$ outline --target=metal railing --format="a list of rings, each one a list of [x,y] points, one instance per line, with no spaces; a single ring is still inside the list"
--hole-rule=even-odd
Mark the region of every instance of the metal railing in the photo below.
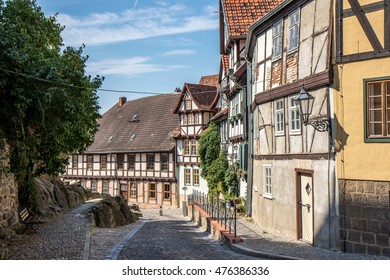
[[[212,219],[216,220],[218,224],[225,228],[225,230],[229,230],[229,234],[233,233],[235,239],[237,236],[237,208],[235,203],[231,200],[222,200],[209,195],[198,191],[194,191],[192,195],[192,199],[193,203],[197,204],[201,209],[211,216]]]

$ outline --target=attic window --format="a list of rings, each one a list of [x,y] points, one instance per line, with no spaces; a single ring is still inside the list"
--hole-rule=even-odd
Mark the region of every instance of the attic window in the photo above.
[[[113,136],[110,136],[108,140],[110,142],[112,142],[113,138]]]
[[[131,122],[138,122],[139,120],[139,114],[136,114],[132,117]]]
[[[136,134],[132,134],[130,138],[130,140],[134,140],[136,138]]]

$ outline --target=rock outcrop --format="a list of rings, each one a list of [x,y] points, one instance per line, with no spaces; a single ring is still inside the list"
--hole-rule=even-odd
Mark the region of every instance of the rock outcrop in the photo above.
[[[120,195],[115,197],[107,197],[103,199],[96,203],[96,205],[92,207],[91,212],[94,216],[95,225],[98,227],[107,228],[111,228],[128,224],[132,223],[138,220],[138,215],[132,212],[124,199]]]
[[[54,218],[61,214],[64,210],[70,209],[82,204],[87,200],[92,199],[92,193],[78,184],[70,185],[64,185],[59,179],[53,178],[36,178],[35,182],[37,189],[37,203],[38,207],[41,217],[40,222],[46,222]]]

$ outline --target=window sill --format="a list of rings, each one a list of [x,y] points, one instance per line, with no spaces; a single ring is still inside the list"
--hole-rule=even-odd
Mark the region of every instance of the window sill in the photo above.
[[[367,138],[365,139],[365,143],[390,143],[390,138],[384,138],[386,137],[380,138],[381,137],[376,138],[372,137],[374,138]]]
[[[266,193],[267,194],[263,194],[262,197],[266,199],[273,200],[274,200],[274,196],[273,198],[272,194]]]

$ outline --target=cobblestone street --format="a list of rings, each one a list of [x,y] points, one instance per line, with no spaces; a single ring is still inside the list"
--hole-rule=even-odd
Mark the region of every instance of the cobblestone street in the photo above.
[[[166,260],[170,260],[174,259],[179,260],[203,259],[226,260],[233,260],[256,259],[249,256],[236,253],[231,250],[221,243],[208,237],[205,233],[198,231],[197,227],[189,221],[180,219],[170,219],[172,220],[154,221],[147,221],[138,230],[126,243],[119,255],[117,259],[126,259],[149,260],[153,259]]]

